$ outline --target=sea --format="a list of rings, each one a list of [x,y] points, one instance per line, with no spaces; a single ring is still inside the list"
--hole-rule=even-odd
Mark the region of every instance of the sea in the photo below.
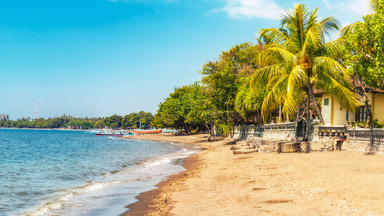
[[[196,147],[191,145],[174,143],[136,140],[107,137],[99,137],[84,131],[31,130],[15,129],[0,129],[0,216],[17,215],[46,216],[61,215],[76,216],[80,215],[117,216],[129,210],[125,207],[137,201],[136,197],[143,192],[155,189],[157,184],[167,179],[167,176],[183,172],[182,159],[201,151]]]

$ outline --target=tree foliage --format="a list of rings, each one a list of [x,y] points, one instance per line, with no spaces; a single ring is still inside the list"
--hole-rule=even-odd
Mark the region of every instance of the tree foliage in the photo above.
[[[230,128],[234,125],[245,121],[249,118],[254,118],[258,108],[252,97],[249,87],[246,83],[254,72],[258,67],[257,56],[263,47],[261,44],[255,45],[247,43],[235,46],[228,51],[223,52],[215,61],[210,61],[204,65],[201,72],[204,76],[201,81],[192,85],[176,88],[164,102],[159,105],[159,109],[155,115],[154,125],[158,127],[173,127],[179,129],[183,128],[187,131],[194,129],[206,130],[212,132],[213,124],[224,135],[228,133]],[[249,111],[239,103],[245,99],[250,105],[251,110]],[[238,96],[240,88],[242,91],[241,96]],[[243,84],[246,87],[242,88]]]
[[[154,119],[154,116],[149,112],[140,111],[139,113],[131,113],[128,115],[124,116],[124,117],[122,120],[122,126],[125,128],[139,128],[141,125],[141,128],[148,128]]]
[[[343,33],[346,44],[345,46],[347,51],[344,57],[344,63],[352,74],[356,92],[361,96],[361,100],[365,105],[367,112],[367,126],[369,125],[372,119],[372,112],[369,104],[370,100],[368,94],[375,88],[384,89],[384,24],[384,0],[378,0],[376,1],[371,1],[372,9],[374,9],[374,13],[368,15],[363,18],[365,22],[357,22],[349,26]]]
[[[235,111],[245,120],[250,119],[254,122],[256,122],[261,123],[262,121],[261,111],[263,100],[266,94],[266,93],[265,89],[260,89],[257,91],[252,91],[250,83],[251,77],[245,77],[240,80],[240,86],[237,94],[235,100]]]
[[[214,112],[212,109],[211,102],[207,95],[206,88],[199,83],[195,83],[188,86],[184,86],[175,89],[165,101],[159,105],[159,109],[155,115],[152,125],[158,127],[170,127],[178,129],[184,129],[187,131],[191,131],[193,129],[207,130],[210,131],[213,122],[213,118]]]
[[[376,2],[376,12],[368,15],[363,18],[365,22],[359,22],[355,23],[354,29],[345,35],[346,47],[348,51],[344,57],[344,63],[349,69],[355,77],[361,80],[370,87],[384,89],[384,12],[384,0],[380,0]]]
[[[211,61],[204,65],[201,72],[204,76],[202,79],[202,83],[207,86],[207,93],[211,99],[213,108],[216,112],[216,122],[219,127],[217,128],[227,128],[225,127],[220,127],[220,125],[230,125],[237,124],[244,121],[248,116],[246,115],[240,115],[238,111],[242,110],[238,104],[239,109],[235,109],[237,96],[240,88],[244,83],[243,79],[251,76],[258,67],[257,57],[263,48],[262,44],[253,45],[249,43],[245,43],[235,46],[228,51],[222,53],[216,61]],[[243,91],[243,95],[250,93]]]
[[[149,112],[140,111],[139,113],[132,113],[124,117],[117,115],[113,115],[109,117],[103,118],[78,118],[64,115],[60,117],[44,119],[44,118],[33,119],[27,118],[23,118],[16,120],[0,120],[0,127],[4,127],[11,128],[9,127],[20,128],[60,128],[77,127],[81,127],[82,129],[99,128],[109,127],[110,128],[138,128],[140,123],[147,128],[153,120],[153,115]]]
[[[297,4],[294,10],[288,10],[281,21],[282,25],[280,29],[271,28],[260,30],[261,38],[268,43],[265,49],[260,53],[259,58],[260,69],[255,72],[251,80],[252,88],[256,90],[266,88],[267,94],[264,99],[262,107],[262,111],[264,120],[268,117],[269,113],[275,109],[281,104],[283,104],[283,112],[287,115],[293,117],[303,97],[303,93],[306,93],[307,102],[308,118],[311,100],[316,109],[322,123],[324,123],[322,116],[314,95],[314,88],[323,90],[327,93],[334,95],[344,107],[351,109],[355,107],[356,102],[352,90],[349,73],[337,60],[342,57],[342,41],[338,40],[325,42],[325,36],[330,35],[333,30],[338,30],[339,26],[338,22],[334,17],[330,17],[320,20],[318,19],[317,8],[313,11],[309,11],[307,6],[301,4]]]

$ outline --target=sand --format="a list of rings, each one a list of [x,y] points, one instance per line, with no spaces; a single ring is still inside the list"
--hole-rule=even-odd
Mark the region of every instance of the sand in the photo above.
[[[233,155],[229,145],[225,145],[223,141],[210,143],[206,142],[206,135],[181,136],[146,135],[132,137],[136,139],[142,139],[194,143],[206,147],[206,150],[190,158],[186,165],[187,171],[174,176],[171,180],[159,184],[160,188],[142,195],[142,201],[130,206],[131,210],[125,215],[216,215],[356,215],[384,215],[384,157],[376,155],[365,157],[363,153],[346,151],[338,152],[285,153],[255,153],[244,155]]]

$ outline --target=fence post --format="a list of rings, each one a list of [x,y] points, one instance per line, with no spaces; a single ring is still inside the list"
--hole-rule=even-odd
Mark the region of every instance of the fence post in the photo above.
[[[371,147],[370,145],[371,148],[374,147],[374,130],[375,124],[374,126],[375,122],[372,122],[372,125],[370,129],[371,131],[371,135],[370,133],[371,137],[371,144],[370,142]]]

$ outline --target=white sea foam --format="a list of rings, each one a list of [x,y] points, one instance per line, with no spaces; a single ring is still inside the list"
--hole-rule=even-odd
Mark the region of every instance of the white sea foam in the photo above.
[[[61,208],[65,202],[67,202],[71,200],[74,196],[92,192],[106,188],[109,185],[120,183],[120,181],[116,181],[112,182],[100,183],[91,182],[87,185],[79,187],[73,189],[69,189],[66,193],[57,199],[51,202],[48,202],[33,213],[28,215],[32,216],[51,215],[53,211]]]
[[[152,158],[136,165],[132,167],[123,167],[119,172],[109,172],[104,174],[103,177],[102,182],[90,182],[89,184],[66,191],[64,195],[52,202],[47,203],[34,212],[31,216],[66,215],[80,215],[81,209],[85,207],[85,211],[95,208],[95,204],[99,208],[104,205],[106,201],[112,197],[127,196],[132,198],[124,198],[124,200],[132,199],[131,203],[134,202],[134,197],[139,193],[153,188],[153,186],[166,179],[164,177],[180,172],[184,169],[174,162],[187,157],[198,152],[198,150],[192,150],[184,145],[182,144],[176,144],[182,148],[181,151]],[[110,206],[104,206],[104,208],[113,208]],[[129,204],[126,200],[124,204]],[[117,185],[110,187],[109,186],[115,184]],[[134,193],[129,191],[133,189]]]
[[[151,167],[161,165],[167,164],[171,162],[171,159],[169,158],[164,158],[156,161],[150,162],[149,162],[146,164],[144,165],[147,167]]]

